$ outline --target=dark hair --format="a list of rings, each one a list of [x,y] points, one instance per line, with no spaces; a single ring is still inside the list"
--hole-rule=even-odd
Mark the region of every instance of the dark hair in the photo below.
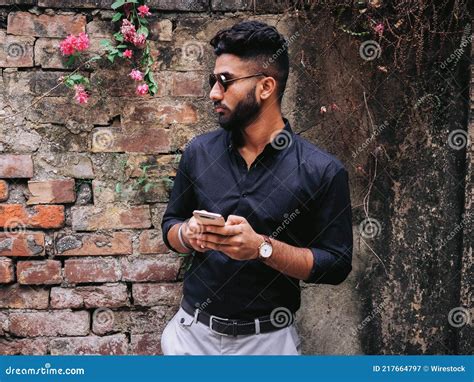
[[[280,103],[284,93],[289,71],[288,42],[274,27],[258,21],[245,21],[236,24],[230,28],[221,30],[211,39],[210,44],[213,46],[215,54],[218,56],[225,53],[234,54],[240,58],[252,60],[256,65],[256,69],[275,79],[277,83],[278,98]]]

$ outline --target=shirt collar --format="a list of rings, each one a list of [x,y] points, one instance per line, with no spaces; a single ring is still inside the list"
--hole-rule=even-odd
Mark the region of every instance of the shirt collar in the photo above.
[[[263,152],[277,154],[285,150],[293,144],[294,137],[294,133],[292,129],[288,120],[283,117],[283,120],[285,124],[283,129],[274,137],[271,142],[266,145]],[[238,141],[233,132],[227,131],[226,139],[226,143],[229,150],[232,150],[236,148]]]

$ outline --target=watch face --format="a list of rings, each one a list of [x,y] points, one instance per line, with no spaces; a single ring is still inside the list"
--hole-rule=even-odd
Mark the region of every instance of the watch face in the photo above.
[[[271,256],[273,248],[272,247],[272,246],[266,243],[260,248],[260,255],[265,258],[267,258]]]

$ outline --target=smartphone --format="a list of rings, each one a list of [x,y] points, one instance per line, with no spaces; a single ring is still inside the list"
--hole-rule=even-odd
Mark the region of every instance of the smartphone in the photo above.
[[[198,222],[204,225],[208,225],[223,226],[225,225],[225,221],[222,215],[221,214],[209,212],[205,210],[193,210],[193,215]]]

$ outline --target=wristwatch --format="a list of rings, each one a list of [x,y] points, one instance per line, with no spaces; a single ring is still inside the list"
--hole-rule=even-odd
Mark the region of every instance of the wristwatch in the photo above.
[[[273,250],[273,247],[269,237],[265,235],[261,235],[264,240],[260,245],[258,249],[258,253],[259,253],[258,259],[264,261],[270,258],[272,254]]]

